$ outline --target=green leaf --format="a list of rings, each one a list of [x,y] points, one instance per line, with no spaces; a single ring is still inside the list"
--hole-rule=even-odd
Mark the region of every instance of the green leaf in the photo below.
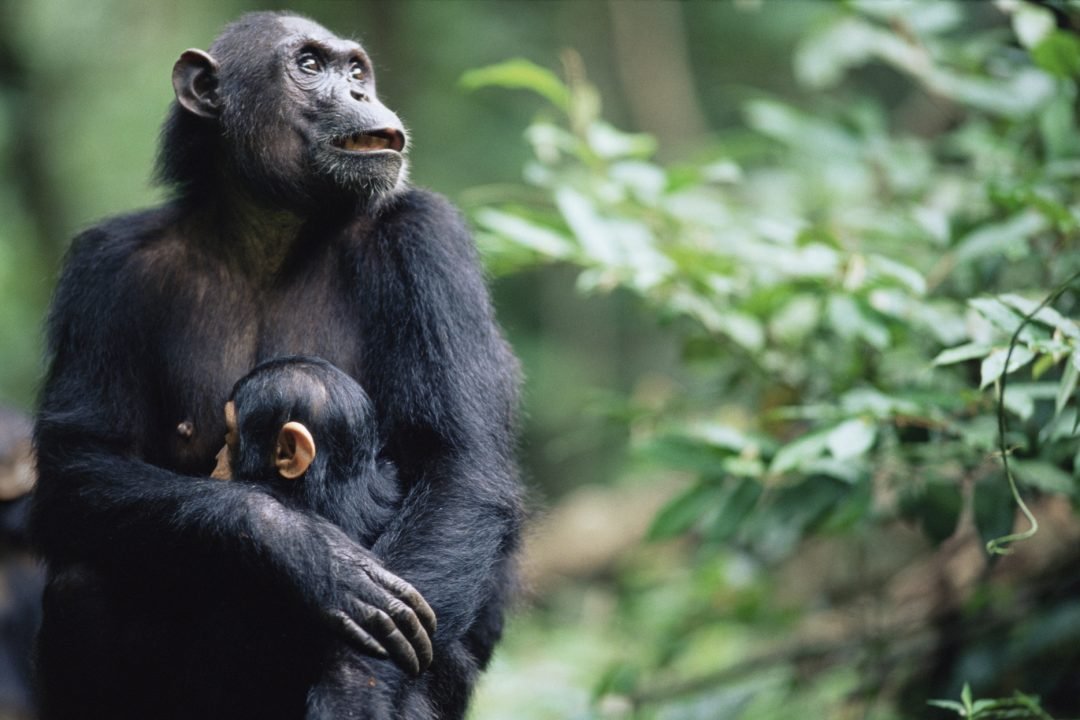
[[[849,68],[863,64],[873,56],[875,46],[884,33],[871,24],[857,18],[848,18],[828,26],[826,31],[809,37],[799,47],[794,61],[796,75],[800,82],[810,87],[819,89],[831,87],[838,83]]]
[[[873,446],[877,433],[876,425],[860,418],[854,418],[842,423],[829,432],[826,439],[826,443],[830,454],[838,460],[847,460],[864,454]]]
[[[701,481],[685,492],[677,496],[661,509],[654,519],[646,537],[651,540],[660,540],[672,538],[687,531],[708,513],[715,511],[725,494],[723,486],[711,481]]]
[[[968,300],[968,304],[975,309],[989,321],[1002,330],[1010,335],[1020,328],[1023,318],[997,298],[974,298]],[[1020,339],[1029,339],[1031,335],[1025,336],[1022,331]]]
[[[1012,15],[1012,23],[1014,31],[1021,45],[1026,48],[1033,48],[1046,39],[1056,28],[1054,17],[1050,10],[1027,3],[1018,3]]]
[[[526,59],[518,58],[481,68],[469,70],[461,76],[460,83],[467,91],[487,87],[499,87],[513,89],[526,89],[537,93],[565,112],[569,111],[570,101],[570,93],[567,87],[553,72]]]
[[[926,283],[922,273],[905,264],[880,255],[868,255],[867,260],[867,267],[882,276],[896,280],[903,285],[912,293],[920,296],[926,294]]]
[[[554,200],[558,209],[588,257],[604,266],[619,265],[619,260],[615,240],[604,217],[599,212],[592,198],[568,186],[556,188]]]
[[[1055,417],[1060,415],[1077,387],[1077,383],[1080,378],[1080,372],[1074,362],[1066,362],[1059,385],[1058,392],[1055,399]]]
[[[576,254],[577,250],[573,243],[552,229],[541,226],[516,215],[485,207],[474,215],[477,223],[498,235],[545,256],[557,259],[567,259]]]
[[[716,514],[703,523],[703,532],[708,541],[721,542],[731,538],[751,515],[763,491],[761,483],[754,479],[748,478],[735,482],[723,499]]]
[[[1070,33],[1059,31],[1054,31],[1034,47],[1031,52],[1032,59],[1042,68],[1059,77],[1066,78],[1073,78],[1080,74],[1080,39]]]
[[[1007,348],[999,348],[992,351],[982,362],[980,371],[981,377],[980,390],[997,381],[1003,374],[1014,372],[1028,363],[1035,357],[1035,353],[1026,347],[1018,345],[1012,349],[1011,357]],[[1009,368],[1005,366],[1007,356],[1009,360]]]
[[[936,366],[948,365],[986,356],[992,351],[991,347],[978,343],[970,343],[957,347],[948,349],[940,353],[933,359],[932,364]]]
[[[1048,462],[1036,460],[1026,460],[1014,459],[1010,464],[1013,468],[1017,480],[1024,485],[1047,492],[1073,495],[1076,491],[1076,485],[1071,475],[1058,467]]]
[[[965,709],[963,705],[958,702],[949,700],[928,700],[927,704],[931,706],[953,711],[962,717],[965,715]]]
[[[1049,305],[1039,308],[1040,303],[1014,294],[1003,294],[996,297],[999,301],[1017,310],[1024,316],[1032,315],[1032,319],[1059,330],[1065,335],[1071,338],[1080,339],[1080,328],[1075,321],[1064,316]]]
[[[983,389],[998,380],[1003,374],[1017,370],[1034,357],[1034,353],[1021,346],[1016,346],[1010,353],[1008,348],[998,348],[992,351],[983,361],[980,368],[980,389]],[[1006,370],[1006,359],[1010,362]]]
[[[816,432],[804,436],[782,447],[775,455],[769,469],[770,474],[780,475],[797,468],[809,461],[820,457],[828,447],[828,432]]]
[[[883,349],[888,346],[890,338],[888,330],[884,325],[878,322],[869,314],[863,311],[856,299],[851,296],[842,294],[834,294],[829,297],[827,308],[827,317],[831,325],[838,335],[845,338],[861,338],[876,349]]]
[[[955,251],[958,264],[965,264],[984,257],[1006,255],[1014,257],[1027,251],[1029,241],[1032,236],[1049,228],[1049,222],[1044,215],[1034,210],[1027,210],[1003,222],[986,224],[973,231],[960,240]]]
[[[622,132],[607,123],[598,121],[589,125],[586,132],[589,145],[598,156],[607,159],[630,158],[646,158],[650,156],[656,151],[657,145],[656,140],[650,135],[641,133],[633,134]]]
[[[688,437],[702,441],[714,447],[736,453],[743,451],[752,442],[744,432],[732,426],[715,422],[702,421],[693,424],[686,429],[685,433]]]
[[[1025,421],[1031,418],[1035,410],[1035,398],[1031,392],[1025,392],[1024,388],[1019,387],[1015,384],[1010,383],[1004,395],[1003,401],[1006,408],[1022,420]]]
[[[941,66],[934,66],[928,69],[916,66],[908,69],[914,71],[932,89],[959,102],[995,115],[1018,120],[1030,116],[1054,97],[1056,85],[1052,77],[1043,71],[1035,68],[1022,68],[1009,77],[987,77],[948,70]]]
[[[1063,82],[1058,94],[1040,114],[1038,121],[1040,132],[1049,162],[1066,161],[1077,156],[1077,149],[1080,144],[1076,135],[1076,118],[1074,108],[1077,93],[1074,85]],[[1075,224],[1075,220],[1070,213],[1064,222],[1058,221],[1059,228],[1065,232],[1069,229],[1070,224]],[[1048,166],[1046,172],[1049,176],[1052,171]]]

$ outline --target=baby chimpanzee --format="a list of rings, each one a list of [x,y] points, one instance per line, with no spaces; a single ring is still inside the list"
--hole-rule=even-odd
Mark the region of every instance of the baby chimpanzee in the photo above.
[[[326,361],[315,357],[295,356],[270,360],[256,367],[236,383],[225,409],[227,436],[212,476],[266,484],[287,505],[314,511],[339,526],[364,547],[370,547],[399,506],[399,490],[394,466],[376,458],[379,447],[374,411],[370,398],[356,381]]]
[[[357,382],[331,364],[317,357],[291,356],[262,363],[237,382],[225,407],[226,443],[218,455],[214,478],[264,485],[286,506],[316,513],[340,527],[363,548],[370,548],[394,514],[400,511],[400,495],[396,472],[392,464],[378,459],[379,443],[372,401]],[[308,698],[308,718],[351,717],[356,711],[372,709],[351,707],[350,690],[376,680],[368,668],[372,660],[331,639],[318,663],[320,667]],[[385,650],[344,614],[336,619],[359,644],[368,646],[370,655],[386,658]],[[421,617],[429,636],[435,633],[435,617]],[[295,662],[297,658],[280,658],[283,663]]]

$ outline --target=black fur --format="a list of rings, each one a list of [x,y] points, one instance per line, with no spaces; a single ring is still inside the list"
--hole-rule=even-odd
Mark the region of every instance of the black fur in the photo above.
[[[296,509],[312,511],[337,525],[363,547],[370,547],[400,508],[400,490],[395,467],[379,456],[380,445],[374,408],[367,394],[355,380],[323,359],[303,356],[289,356],[262,363],[237,382],[230,398],[235,404],[238,434],[236,449],[230,454],[233,480],[265,484],[285,504]],[[271,461],[279,431],[288,421],[302,422],[313,435],[316,445],[316,457],[301,479],[283,479]]]
[[[231,462],[233,480],[265,483],[289,507],[313,511],[341,527],[363,547],[370,547],[399,509],[400,493],[395,467],[378,458],[379,443],[374,409],[365,391],[350,377],[321,359],[297,356],[276,359],[258,366],[236,384],[231,397],[236,407],[238,438]],[[368,659],[338,642],[317,645],[319,675],[307,697],[307,719],[313,720],[370,716],[365,702],[373,672]],[[301,422],[313,433],[317,450],[315,460],[300,480],[282,479],[270,460],[280,428],[289,421]],[[401,717],[432,717],[426,689],[399,698],[403,707],[386,709],[384,713]],[[259,652],[276,654],[278,663],[295,666],[295,658],[312,658],[309,642],[307,647],[264,647]],[[274,619],[258,611],[243,619],[257,635],[274,625]],[[471,672],[454,683],[463,688]]]
[[[371,586],[373,576],[361,570],[367,552],[320,514],[284,502],[264,485],[207,479],[225,431],[221,409],[235,381],[261,361],[292,354],[320,355],[359,381],[371,396],[382,450],[377,460],[397,467],[402,499],[370,549],[383,568],[414,586],[435,611],[434,662],[418,677],[374,656],[341,681],[359,685],[362,704],[337,717],[461,718],[473,684],[500,633],[523,513],[513,457],[518,377],[516,362],[497,329],[472,242],[460,217],[443,198],[404,185],[402,162],[337,156],[324,144],[370,116],[371,82],[356,121],[349,106],[327,107],[331,95],[300,92],[286,68],[307,35],[333,48],[342,42],[311,22],[262,12],[229,26],[211,49],[220,66],[221,117],[210,120],[174,109],[163,133],[161,176],[177,190],[175,199],[161,208],[107,221],[77,237],[69,250],[48,321],[48,369],[35,430],[39,477],[31,517],[32,536],[49,569],[38,661],[43,718],[299,718],[319,668],[313,659],[307,672],[289,672],[256,653],[247,667],[215,666],[215,647],[245,644],[243,619],[255,601],[276,623],[283,644],[332,635],[323,616]],[[210,604],[237,617],[236,632],[175,638],[168,627],[200,628],[200,610]],[[124,656],[125,647],[156,648],[151,661]],[[221,679],[207,687],[182,672],[202,664],[199,675]]]

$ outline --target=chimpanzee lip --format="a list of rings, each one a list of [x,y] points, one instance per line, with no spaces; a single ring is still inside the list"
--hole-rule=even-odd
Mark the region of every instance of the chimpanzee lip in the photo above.
[[[404,133],[392,128],[384,128],[357,132],[337,138],[331,142],[337,148],[352,153],[369,153],[388,150],[399,153],[403,150],[405,143]]]

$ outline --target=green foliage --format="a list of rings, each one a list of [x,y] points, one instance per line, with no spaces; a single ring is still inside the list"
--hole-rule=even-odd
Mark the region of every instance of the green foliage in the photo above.
[[[1042,710],[1037,699],[1018,692],[1011,698],[1003,699],[987,699],[973,700],[970,687],[965,683],[960,702],[945,700],[930,700],[928,705],[954,711],[959,716],[968,720],[1054,720],[1051,716]]]
[[[693,162],[661,164],[650,137],[622,132],[603,120],[596,96],[571,57],[565,86],[548,71],[520,59],[469,74],[467,85],[530,89],[554,104],[525,134],[535,156],[524,171],[531,192],[475,209],[482,250],[498,274],[554,263],[575,266],[583,293],[630,292],[667,323],[682,348],[682,362],[670,372],[677,391],[658,408],[628,408],[639,460],[692,475],[694,481],[654,518],[652,540],[686,537],[699,551],[691,577],[673,580],[673,593],[692,605],[697,580],[734,551],[760,570],[785,557],[808,535],[849,534],[902,517],[914,521],[935,544],[953,535],[967,507],[986,540],[1010,532],[1017,507],[1000,460],[1009,454],[1021,492],[1077,495],[1077,390],[1080,373],[1079,289],[1071,286],[1078,268],[1080,147],[1076,108],[1080,41],[1056,27],[1048,9],[1022,3],[854,3],[834,6],[831,19],[808,32],[795,57],[794,74],[814,98],[807,107],[757,95],[744,105],[745,128],[725,136]],[[687,659],[677,644],[634,672],[613,669],[601,693],[625,698],[636,707],[669,708],[671,717],[698,716],[684,707],[701,687],[654,700],[642,678],[659,675],[678,687]],[[1019,695],[1010,700],[936,704],[970,717],[1043,717],[1032,699]],[[708,603],[683,627],[667,628],[688,647],[696,633],[730,616]],[[886,96],[862,81],[860,72],[889,70],[894,93]],[[761,717],[750,705],[723,717]],[[1003,422],[994,422],[999,390]]]

